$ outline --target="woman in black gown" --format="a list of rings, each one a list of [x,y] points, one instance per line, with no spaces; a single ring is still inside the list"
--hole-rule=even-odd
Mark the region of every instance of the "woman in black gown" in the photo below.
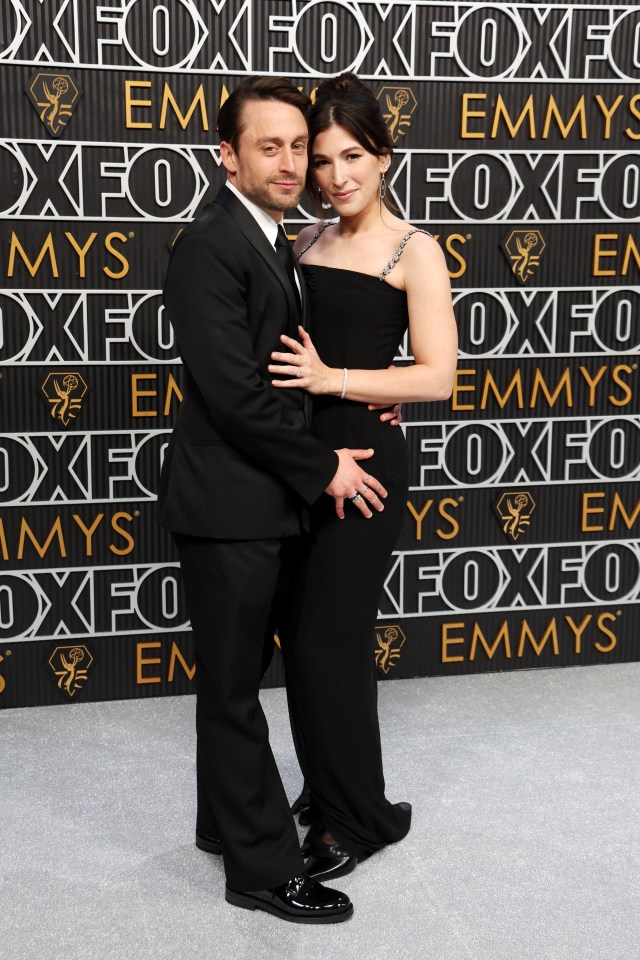
[[[340,520],[329,497],[321,498],[312,511],[309,543],[291,606],[291,620],[281,629],[290,711],[300,763],[313,799],[313,822],[304,847],[309,872],[323,880],[339,876],[385,845],[403,839],[410,827],[411,807],[406,803],[391,804],[385,797],[372,644],[378,604],[389,560],[406,512],[407,454],[403,433],[381,423],[373,405],[442,399],[451,395],[458,346],[448,276],[442,252],[431,236],[395,216],[383,200],[393,148],[378,104],[370,90],[353,75],[347,74],[321,83],[309,119],[310,178],[321,199],[339,214],[338,222],[322,222],[301,232],[296,246],[308,288],[313,339],[300,327],[300,342],[283,337],[285,352],[272,354],[271,372],[279,389],[304,388],[313,396],[313,432],[332,446],[374,448],[368,467],[389,492],[382,511],[367,519],[347,502]],[[389,368],[408,326],[415,360],[411,367]]]

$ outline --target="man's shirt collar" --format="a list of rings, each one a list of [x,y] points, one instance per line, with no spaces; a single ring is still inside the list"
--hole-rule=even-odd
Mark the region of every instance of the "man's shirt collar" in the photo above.
[[[274,246],[278,235],[278,223],[268,214],[253,202],[241,193],[236,186],[227,180],[225,186],[234,193],[252,215],[266,236],[272,246]]]

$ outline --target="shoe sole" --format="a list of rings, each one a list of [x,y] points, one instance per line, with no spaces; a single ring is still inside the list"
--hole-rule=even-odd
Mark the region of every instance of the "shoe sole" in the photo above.
[[[338,867],[328,869],[322,872],[308,872],[308,875],[319,882],[324,883],[348,875],[356,869],[357,861],[355,862],[348,862]]]
[[[195,842],[196,847],[201,850],[213,854],[220,855],[222,851],[221,845],[222,844],[196,837]]]
[[[320,915],[300,916],[290,913],[266,901],[258,900],[236,891],[226,890],[225,892],[225,898],[228,903],[241,908],[251,910],[261,910],[272,914],[284,920],[297,923],[311,923],[318,924],[337,923],[345,921],[353,915],[353,903],[345,910],[338,913]]]

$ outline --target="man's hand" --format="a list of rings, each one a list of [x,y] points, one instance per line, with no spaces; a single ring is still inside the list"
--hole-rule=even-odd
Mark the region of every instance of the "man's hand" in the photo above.
[[[380,417],[380,422],[389,422],[391,426],[398,426],[402,421],[402,403],[399,402],[392,405],[381,403],[374,403],[368,404],[368,411],[382,410]],[[395,369],[395,364],[390,364],[389,369]]]
[[[369,403],[368,408],[369,411],[383,410],[380,416],[380,422],[389,422],[391,426],[398,426],[402,421],[402,404],[398,403],[391,405],[383,403]]]
[[[349,449],[343,448],[336,451],[339,459],[339,463],[337,471],[325,492],[335,499],[336,513],[340,519],[344,519],[344,499],[349,499],[365,518],[371,518],[373,514],[369,506],[380,512],[385,508],[380,500],[386,498],[388,492],[374,477],[366,473],[358,465],[355,461],[370,458],[374,453],[373,449]]]

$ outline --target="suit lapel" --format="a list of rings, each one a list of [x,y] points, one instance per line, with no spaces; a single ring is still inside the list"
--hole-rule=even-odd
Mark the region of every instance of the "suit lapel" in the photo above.
[[[295,269],[300,284],[301,302],[301,307],[299,321],[303,328],[307,330],[308,322],[308,297],[306,284],[301,265],[296,257],[295,264]],[[305,424],[311,433],[312,415],[312,396],[303,390],[303,411]],[[293,337],[299,341],[299,336],[297,327]]]
[[[214,202],[224,207],[231,218],[250,244],[268,265],[281,285],[286,297],[289,310],[288,325],[288,332],[294,330],[293,336],[297,336],[298,310],[294,293],[289,279],[277,256],[275,249],[269,242],[264,232],[244,205],[227,187],[223,186],[217,195]],[[304,317],[304,293],[302,300],[303,308],[302,314]],[[300,288],[304,290],[302,279]],[[299,274],[299,267],[295,266]]]
[[[296,256],[295,263],[295,268],[299,283],[301,296],[300,324],[306,329],[308,316],[307,313],[308,309],[308,305],[306,285],[302,269]],[[296,339],[297,337],[297,330],[296,332]]]

